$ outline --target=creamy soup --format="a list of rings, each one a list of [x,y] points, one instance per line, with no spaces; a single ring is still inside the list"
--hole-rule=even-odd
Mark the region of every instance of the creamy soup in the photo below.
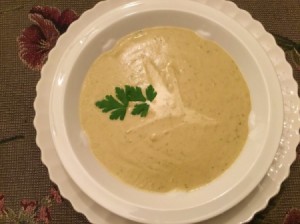
[[[233,60],[223,49],[213,42],[205,40],[192,31],[186,29],[171,27],[155,27],[133,33],[121,39],[112,50],[101,55],[92,65],[87,74],[81,91],[80,102],[80,113],[81,125],[87,136],[90,148],[98,160],[113,174],[125,182],[138,188],[149,191],[164,192],[175,190],[187,191],[208,183],[223,173],[235,160],[243,148],[248,134],[248,118],[251,107],[249,91],[241,73]],[[122,87],[126,85],[139,86],[144,90],[150,83],[157,92],[157,96],[150,104],[149,111],[146,117],[134,116],[130,115],[133,105],[129,105],[125,120],[109,120],[109,113],[104,113],[94,104],[108,95],[115,95],[115,87]]]

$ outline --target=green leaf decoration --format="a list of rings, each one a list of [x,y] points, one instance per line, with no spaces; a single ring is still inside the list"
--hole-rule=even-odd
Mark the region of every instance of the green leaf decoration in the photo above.
[[[277,43],[284,51],[289,53],[291,56],[294,63],[296,69],[300,70],[300,43],[296,43],[295,41],[288,39],[290,38],[285,37],[275,34],[272,35],[275,37]]]
[[[123,104],[123,105],[127,107],[128,105],[128,100],[124,89],[117,87],[115,88],[116,96]]]
[[[101,100],[102,101],[97,101],[95,105],[99,108],[103,110],[101,111],[105,113],[112,111],[110,118],[112,120],[116,120],[121,119],[119,120],[124,120],[124,116],[125,117],[128,105],[128,102],[126,98],[124,98],[122,89],[118,88],[116,88],[116,90],[117,98],[122,102],[117,101],[113,96],[109,95],[106,96],[105,99]]]
[[[140,103],[142,104],[137,104],[133,107],[135,108],[133,109],[131,114],[134,115],[140,115],[142,117],[146,117],[148,113],[149,109],[149,105],[146,103]]]
[[[125,88],[126,94],[128,101],[139,102],[137,101],[144,102],[146,101],[146,99],[143,94],[142,91],[143,90],[139,87],[135,87],[126,85]]]
[[[8,137],[10,138],[0,139],[0,145],[3,144],[8,143],[12,141],[15,141],[16,140],[25,138],[25,136],[21,135],[15,135],[17,136]]]
[[[281,48],[283,48],[284,51],[288,51],[292,50],[297,47],[297,43],[293,41],[286,37],[285,37],[275,34],[272,35],[274,36],[277,43]]]
[[[151,84],[146,89],[146,98],[144,95],[141,88],[137,86],[137,87],[126,85],[124,88],[117,87],[115,88],[116,98],[111,95],[106,95],[104,99],[95,103],[95,105],[105,113],[111,112],[109,118],[112,120],[124,120],[130,102],[142,102],[138,104],[135,104],[131,114],[134,115],[138,115],[141,117],[146,117],[149,111],[150,105],[145,101],[152,102],[157,95],[157,93]]]
[[[147,100],[149,100],[151,102],[154,100],[157,94],[157,93],[154,89],[152,85],[149,85],[146,90],[146,94]]]
[[[126,114],[127,108],[123,107],[125,108],[119,108],[115,110],[111,113],[110,118],[112,120],[116,120],[121,119],[119,120],[124,120]]]
[[[125,106],[123,105],[119,102],[111,95],[107,95],[104,100],[100,101],[98,101],[96,102],[96,106],[101,109],[102,109],[103,112],[106,113],[112,110],[117,109]]]
[[[295,49],[292,51],[292,59],[296,67],[296,69],[300,70],[300,52]]]

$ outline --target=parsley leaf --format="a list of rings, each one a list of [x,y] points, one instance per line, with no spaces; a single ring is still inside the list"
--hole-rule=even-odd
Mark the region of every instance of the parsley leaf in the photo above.
[[[124,120],[124,118],[126,114],[127,108],[125,107],[121,108],[119,108],[115,110],[111,113],[110,118],[112,120],[116,120],[121,119],[119,120]]]
[[[143,94],[142,91],[143,90],[139,87],[134,87],[126,85],[125,88],[126,95],[128,100],[131,101],[137,102],[135,101],[145,102],[146,100],[146,99]]]
[[[118,87],[116,87],[115,90],[117,98],[121,101],[120,102],[117,100],[111,95],[107,95],[103,100],[99,101],[97,101],[95,105],[99,108],[103,110],[101,111],[105,113],[112,111],[110,118],[112,120],[119,120],[117,119],[123,120],[126,114],[128,105],[128,101],[125,92],[125,90]]]
[[[111,112],[109,119],[113,120],[124,120],[128,107],[130,102],[141,102],[134,105],[134,107],[131,113],[133,115],[139,115],[142,117],[146,117],[148,113],[150,105],[145,101],[151,102],[154,100],[157,94],[152,85],[149,85],[146,89],[146,97],[144,96],[141,87],[136,87],[125,85],[125,88],[116,87],[115,89],[116,99],[111,95],[106,95],[104,99],[95,103],[96,107],[102,110],[103,113]]]
[[[142,117],[146,117],[148,113],[149,109],[149,104],[145,103],[140,103],[142,104],[137,104],[133,107],[135,108],[133,109],[131,114],[134,115],[140,115]]]
[[[157,94],[157,93],[154,89],[152,85],[149,85],[146,90],[146,94],[147,100],[149,100],[151,102],[154,100]]]
[[[127,107],[128,105],[128,100],[124,89],[117,87],[115,88],[116,96],[123,104],[123,105]]]
[[[96,102],[96,106],[101,109],[102,109],[103,112],[106,113],[112,110],[117,109],[123,107],[123,105],[119,102],[112,96],[111,95],[107,95],[102,101],[98,101]]]

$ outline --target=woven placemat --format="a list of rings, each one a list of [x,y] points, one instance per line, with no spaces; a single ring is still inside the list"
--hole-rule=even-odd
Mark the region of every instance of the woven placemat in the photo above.
[[[5,207],[17,211],[21,208],[35,208],[42,222],[43,216],[46,221],[49,210],[37,210],[37,205],[31,201],[50,200],[53,205],[50,209],[51,217],[51,223],[67,224],[72,223],[89,223],[83,215],[76,212],[67,200],[63,200],[62,203],[56,204],[55,201],[60,202],[55,190],[48,191],[55,186],[50,180],[47,169],[41,162],[40,151],[35,142],[36,133],[33,125],[34,113],[33,104],[36,94],[35,87],[40,77],[40,72],[29,69],[22,63],[18,56],[18,47],[16,39],[24,28],[29,26],[28,13],[34,5],[44,5],[54,6],[63,10],[67,8],[73,9],[79,15],[96,4],[97,0],[35,0],[31,1],[27,0],[12,1],[8,0],[0,0],[0,109],[0,216],[3,209],[1,203],[5,202]],[[284,43],[297,43],[300,51],[300,0],[233,0],[239,7],[250,12],[254,18],[262,22],[266,30],[274,34]],[[250,223],[272,224],[283,223],[286,213],[293,208],[300,208],[300,161],[299,156],[291,169],[291,175],[284,183],[280,192],[275,198],[271,200],[268,207],[257,215]],[[288,61],[293,65],[295,78],[300,84],[300,65],[295,62],[300,61],[300,54],[292,49],[285,48]],[[299,213],[300,221],[300,210],[292,210],[295,214]],[[20,201],[24,198],[33,200],[29,201]]]

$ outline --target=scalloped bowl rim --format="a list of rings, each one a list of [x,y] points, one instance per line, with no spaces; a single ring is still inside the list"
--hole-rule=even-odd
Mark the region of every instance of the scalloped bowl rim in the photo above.
[[[100,193],[111,199],[105,199],[108,200],[116,200],[121,203],[125,203],[127,207],[128,206],[127,202],[123,200],[120,200],[120,198],[116,198],[114,194],[110,194],[107,189],[99,188],[98,183],[85,171],[84,167],[80,167],[81,163],[77,160],[81,159],[74,154],[72,154],[72,147],[69,146],[62,150],[61,147],[63,145],[65,146],[71,143],[65,142],[66,138],[64,138],[68,135],[65,129],[60,130],[62,124],[60,119],[65,119],[64,116],[58,118],[54,121],[52,116],[56,116],[65,115],[64,110],[60,111],[57,111],[58,108],[65,109],[64,94],[65,89],[63,89],[67,79],[69,78],[65,75],[71,73],[64,73],[68,69],[64,67],[62,63],[66,59],[62,59],[61,62],[56,65],[59,69],[57,69],[57,74],[53,83],[54,87],[52,86],[56,91],[51,93],[50,106],[50,123],[52,131],[52,136],[54,140],[56,147],[58,153],[66,169],[70,175],[82,190],[85,192],[98,203],[111,210],[126,217],[139,221],[142,219],[136,219],[131,217],[131,213],[128,217],[128,211],[125,211],[125,216],[124,213],[123,208],[116,208],[117,206],[113,208],[109,207],[112,205],[103,204],[103,198],[99,198],[95,197],[95,193],[100,191],[95,191],[95,189],[103,191]],[[217,211],[209,214],[210,215],[202,215],[202,220],[212,216],[218,214],[236,203],[244,198],[251,190],[250,188],[254,188],[264,175],[266,173],[262,173],[264,174],[256,180],[259,181],[246,190],[249,192],[245,192],[241,197],[236,200],[231,204],[229,206],[223,207]],[[81,168],[79,172],[82,174],[87,176],[84,182],[81,177],[76,176],[78,170],[74,171],[74,160],[77,166]],[[89,36],[88,35],[84,35],[86,43],[93,40],[94,37],[93,34]],[[130,4],[132,5],[127,4],[126,7],[131,9],[139,5],[134,4]],[[136,209],[136,204],[130,202],[129,207],[132,209]],[[149,209],[147,204],[144,208],[137,207],[140,209],[148,211]],[[62,52],[68,55],[69,54],[74,53],[74,49],[67,52]],[[278,105],[274,105],[278,108],[282,107],[279,101]],[[60,40],[56,46],[61,47],[61,41]],[[280,122],[280,117],[283,115],[277,114],[276,119],[278,117]],[[265,166],[265,171],[267,170],[270,164]],[[92,189],[90,184],[91,184],[97,187]],[[51,54],[49,57],[50,64],[51,62]],[[72,27],[74,31],[76,23]],[[61,107],[57,107],[57,105],[64,105]],[[144,2],[142,1],[135,1],[135,3],[140,2]],[[44,68],[43,73],[47,72]],[[76,57],[72,59],[76,61]],[[170,10],[169,5],[167,10]],[[278,136],[282,133],[277,133]],[[278,123],[279,127],[281,122]],[[178,3],[179,1],[173,1]],[[87,31],[90,28],[86,28]],[[59,68],[60,65],[63,68]],[[275,73],[274,69],[272,73]],[[58,112],[64,112],[62,113],[56,113]],[[70,43],[69,46],[73,44]],[[73,45],[72,47],[77,47]],[[274,154],[276,152],[274,149]],[[179,209],[174,209],[175,211]],[[63,37],[66,39],[66,36]],[[62,145],[61,142],[64,142]],[[227,190],[231,190],[230,188]],[[87,39],[92,38],[89,40]],[[150,196],[153,197],[153,195]],[[171,196],[174,197],[174,195]]]

